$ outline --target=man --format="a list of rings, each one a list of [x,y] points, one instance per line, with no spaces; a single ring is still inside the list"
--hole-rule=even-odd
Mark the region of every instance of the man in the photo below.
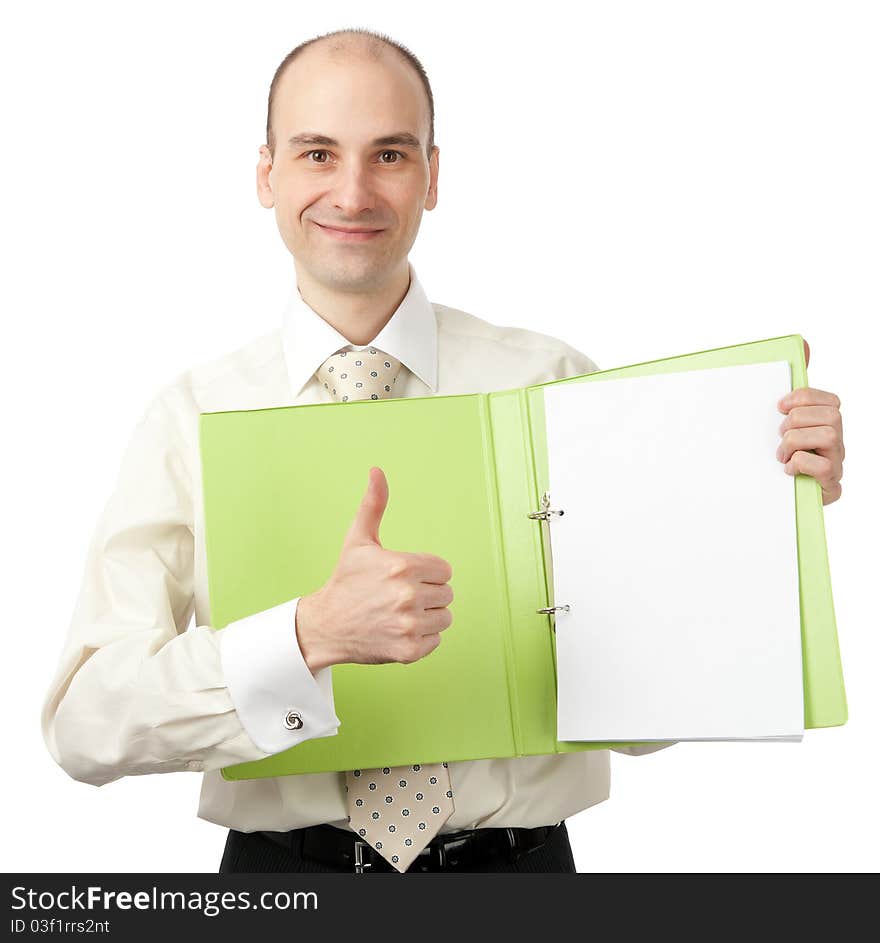
[[[437,205],[439,150],[433,143],[433,98],[419,60],[386,37],[364,31],[338,31],[300,45],[280,65],[270,88],[267,144],[260,149],[256,189],[262,206],[273,209],[281,236],[293,258],[296,279],[281,328],[224,357],[185,372],[154,398],[129,442],[117,484],[90,546],[81,594],[42,717],[45,740],[56,761],[77,780],[100,785],[128,775],[185,770],[204,772],[199,816],[230,828],[221,871],[575,871],[563,819],[609,796],[609,751],[413,766],[411,778],[437,788],[430,842],[394,829],[396,851],[358,822],[377,778],[389,789],[413,789],[410,775],[389,768],[226,782],[220,767],[259,759],[337,731],[330,666],[343,663],[412,662],[429,655],[451,623],[452,563],[427,553],[405,553],[380,546],[379,525],[390,495],[382,469],[373,470],[330,579],[319,591],[215,630],[209,623],[197,431],[199,412],[373,398],[489,392],[592,372],[596,364],[560,340],[527,330],[495,326],[464,312],[428,301],[408,259],[423,213]],[[833,394],[804,388],[787,396],[779,457],[788,472],[812,475],[822,482],[825,504],[839,498],[843,453],[839,399]],[[671,744],[620,750],[645,754]],[[406,802],[425,802],[420,784]]]

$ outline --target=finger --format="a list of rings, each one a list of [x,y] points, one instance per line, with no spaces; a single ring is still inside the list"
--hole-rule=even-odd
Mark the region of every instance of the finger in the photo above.
[[[836,484],[832,484],[830,489],[822,488],[823,505],[827,505],[839,499],[842,493],[842,486],[839,482]]]
[[[434,651],[439,646],[441,639],[439,634],[424,636],[423,640],[425,644],[425,649],[422,655],[424,657]]]
[[[440,609],[429,609],[424,611],[418,625],[417,632],[423,636],[441,632],[450,627],[453,621],[453,617],[451,611],[445,607]]]
[[[417,554],[421,559],[422,571],[424,574],[421,578],[423,582],[430,583],[444,584],[452,579],[452,566],[446,559],[430,553]]]
[[[397,570],[399,574],[424,583],[443,584],[449,581],[452,577],[452,567],[445,559],[432,554],[400,551],[395,553],[397,560]]]
[[[447,583],[442,584],[426,583],[421,583],[421,590],[418,595],[418,604],[422,609],[441,608],[450,605],[454,598],[454,594],[451,586]]]
[[[817,454],[835,463],[842,463],[842,452],[841,443],[836,429],[829,426],[818,426],[800,429],[788,430],[783,436],[776,453],[779,461],[787,463],[796,450],[806,451],[815,450]]]
[[[807,340],[803,339],[805,359],[805,366],[808,367],[810,358],[810,349]]]
[[[831,392],[809,387],[803,387],[792,390],[780,399],[777,405],[778,411],[786,413],[795,406],[827,405],[839,408],[841,404],[838,396]]]
[[[344,546],[353,546],[368,543],[381,546],[379,531],[384,513],[388,503],[389,492],[387,480],[383,470],[369,468],[367,487],[344,540]]]
[[[803,406],[793,407],[782,421],[778,429],[781,436],[787,429],[802,428],[813,426],[830,426],[837,429],[842,439],[842,419],[839,409],[833,406],[822,405],[818,406]]]
[[[793,475],[802,474],[814,478],[821,485],[824,506],[838,499],[842,492],[842,486],[835,474],[829,459],[813,453],[802,451],[796,451],[784,468],[787,473]]]

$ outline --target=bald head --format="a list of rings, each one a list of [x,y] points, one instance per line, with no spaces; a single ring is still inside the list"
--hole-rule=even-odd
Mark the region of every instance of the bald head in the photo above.
[[[427,132],[424,142],[426,157],[430,158],[434,145],[434,102],[430,83],[421,63],[410,50],[383,34],[364,29],[344,29],[325,34],[303,42],[289,53],[277,68],[271,83],[267,111],[266,139],[269,152],[274,160],[276,149],[276,120],[277,100],[283,85],[288,85],[289,74],[298,60],[302,69],[321,61],[343,65],[356,60],[401,67],[400,76],[408,75],[411,83],[413,77],[417,82],[426,120]]]
[[[360,55],[377,61],[394,47],[391,43],[380,38],[378,34],[365,31],[347,30],[342,30],[322,35],[302,45],[314,50],[323,50],[332,57],[344,57],[350,55]]]

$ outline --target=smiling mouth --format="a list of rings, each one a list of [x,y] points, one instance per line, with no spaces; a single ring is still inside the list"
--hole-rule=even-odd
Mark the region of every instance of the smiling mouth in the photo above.
[[[385,230],[378,229],[366,229],[362,228],[354,229],[342,229],[326,226],[316,223],[319,228],[333,238],[345,241],[350,241],[354,242],[365,241],[375,237]]]

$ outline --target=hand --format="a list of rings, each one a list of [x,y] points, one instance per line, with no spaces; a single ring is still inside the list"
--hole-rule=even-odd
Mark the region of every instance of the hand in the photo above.
[[[345,539],[335,570],[326,584],[314,594],[300,598],[297,606],[296,631],[302,655],[312,672],[332,664],[351,663],[370,664],[394,662],[410,663],[425,657],[440,644],[440,632],[451,625],[452,615],[447,607],[454,597],[448,582],[452,575],[451,565],[445,560],[432,554],[392,551],[381,547],[378,532],[388,499],[388,483],[381,468],[370,468],[367,490]]]
[[[839,499],[842,492],[843,460],[845,455],[839,397],[833,393],[807,387],[793,390],[779,401],[777,409],[787,415],[778,429],[782,438],[777,454],[778,460],[785,463],[785,471],[789,474],[804,474],[816,479],[821,484],[823,505],[829,504]],[[806,364],[809,364],[809,346],[804,340]]]

